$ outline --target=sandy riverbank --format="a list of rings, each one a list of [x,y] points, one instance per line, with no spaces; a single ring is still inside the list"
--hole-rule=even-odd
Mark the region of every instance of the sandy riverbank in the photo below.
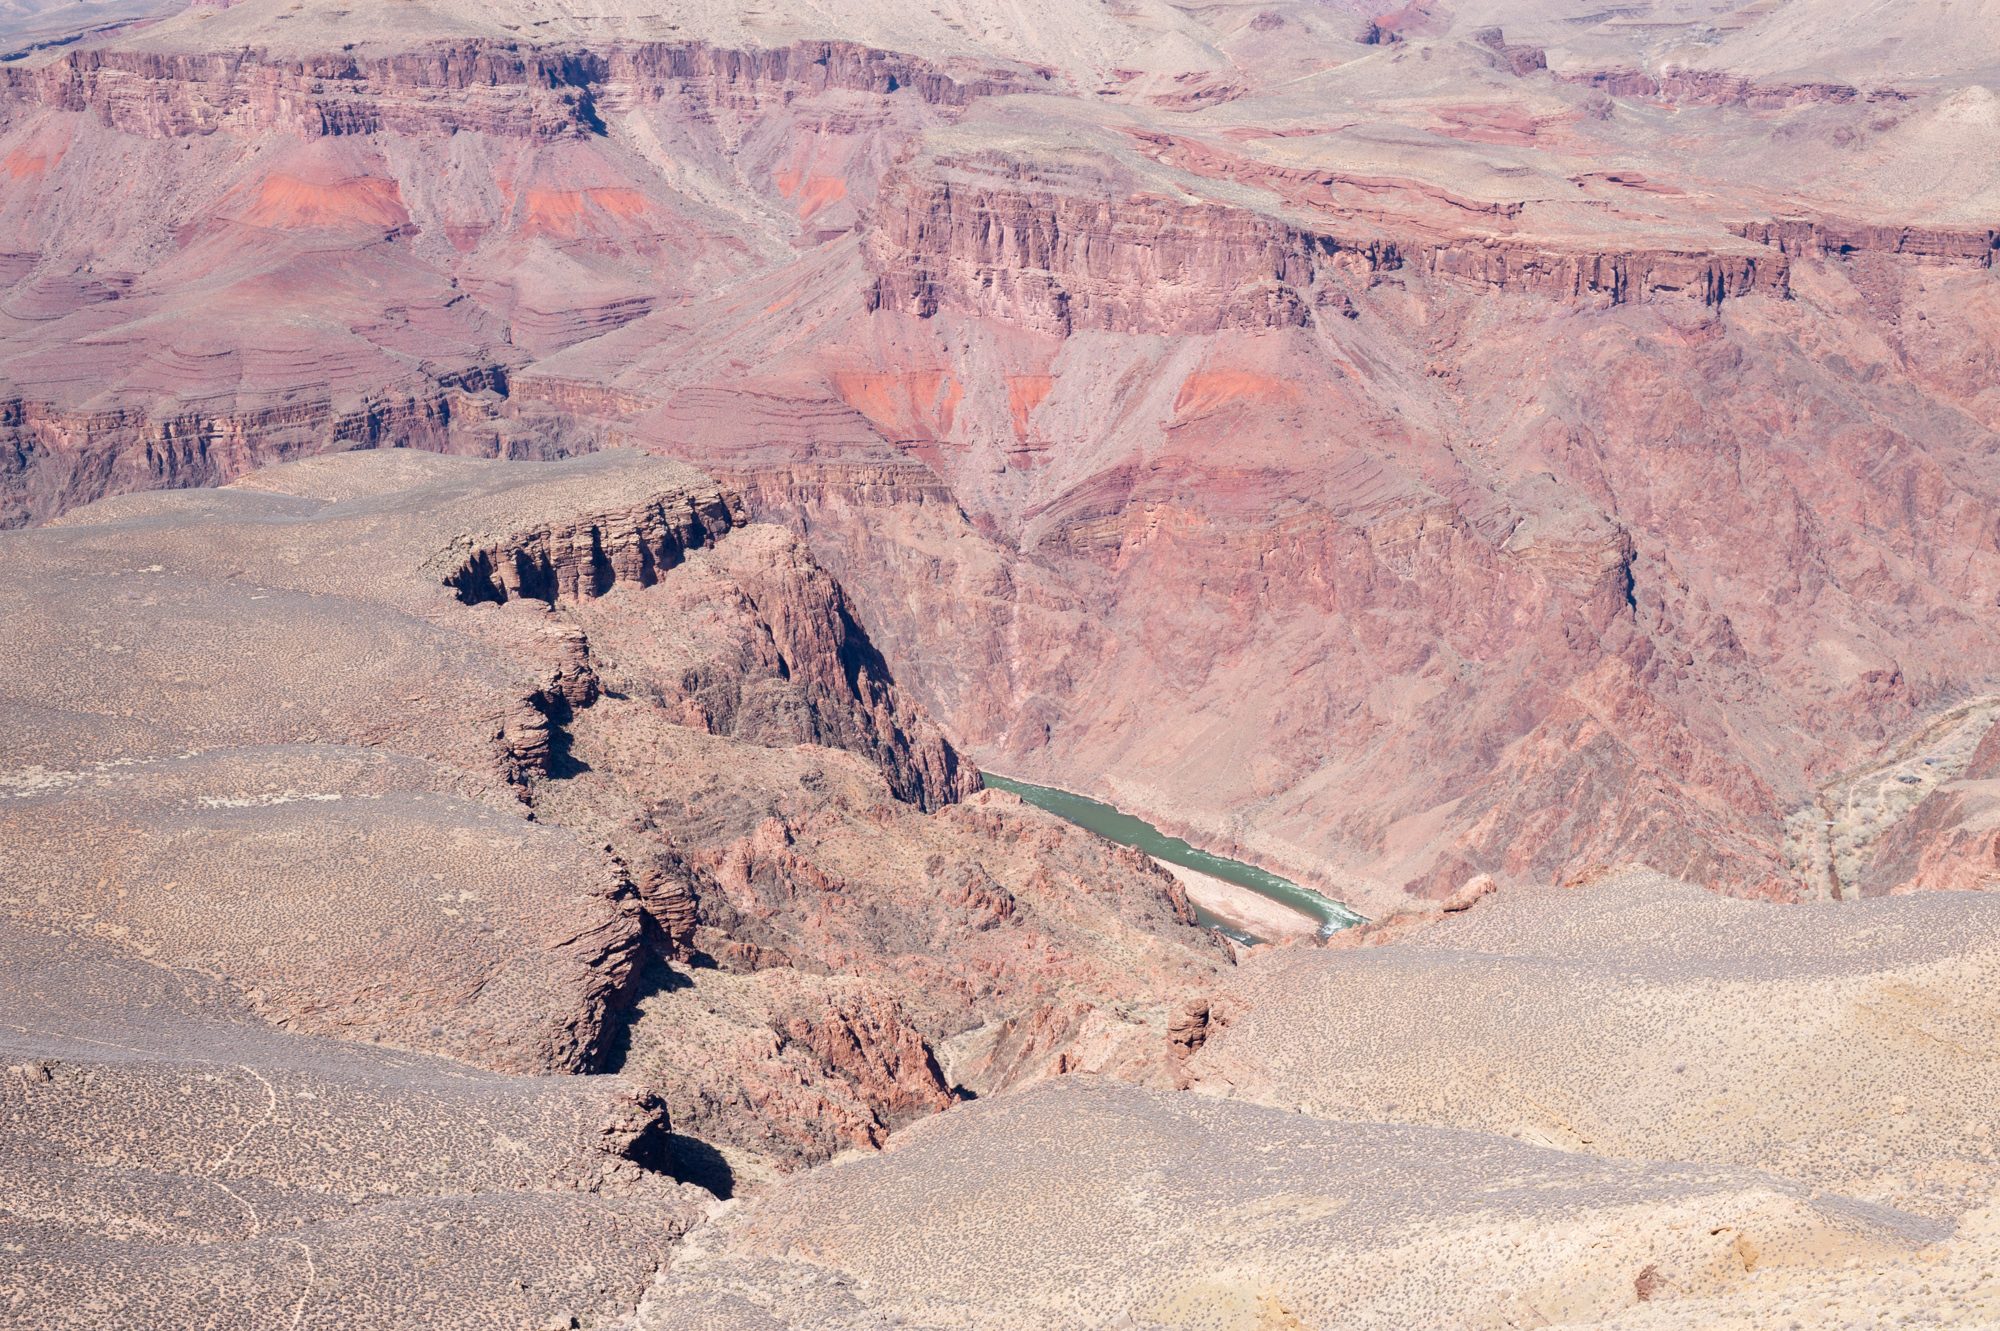
[[[1155,859],[1179,881],[1195,904],[1232,927],[1257,938],[1273,941],[1316,934],[1321,926],[1319,920],[1245,887],[1178,865]]]

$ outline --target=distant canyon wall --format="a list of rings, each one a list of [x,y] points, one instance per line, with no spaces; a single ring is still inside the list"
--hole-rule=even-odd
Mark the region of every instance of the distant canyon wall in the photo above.
[[[936,106],[963,106],[982,95],[1035,90],[1048,85],[1047,74],[1001,70],[963,78],[919,58],[843,42],[806,43],[760,50],[733,50],[702,43],[632,43],[595,50],[562,51],[508,43],[462,42],[391,55],[286,57],[255,51],[188,54],[106,50],[77,51],[36,67],[0,69],[0,91],[13,100],[67,111],[88,111],[125,133],[166,138],[222,132],[249,136],[276,130],[308,136],[477,131],[498,135],[546,138],[602,133],[599,98],[641,102],[676,97],[748,109],[831,88],[882,95],[904,90]]]
[[[1708,252],[1655,247],[1565,250],[1543,241],[1488,233],[1395,235],[1388,217],[1344,232],[1294,225],[1261,211],[1143,194],[1119,195],[1112,178],[1053,181],[1021,163],[984,161],[905,171],[883,188],[868,245],[877,273],[869,307],[929,315],[948,303],[1059,335],[1082,329],[1179,334],[1307,326],[1327,314],[1352,314],[1348,291],[1388,276],[1435,280],[1479,290],[1613,304],[1681,296],[1711,305],[1750,294],[1787,294],[1790,262],[1781,251]]]

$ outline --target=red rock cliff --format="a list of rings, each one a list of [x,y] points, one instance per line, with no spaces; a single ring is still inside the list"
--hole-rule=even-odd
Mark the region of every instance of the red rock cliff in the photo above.
[[[1059,179],[1014,162],[989,159],[906,171],[884,186],[868,245],[877,273],[869,307],[931,315],[947,302],[1056,334],[1086,329],[1132,332],[1190,333],[1309,326],[1322,310],[1346,311],[1346,292],[1391,273],[1495,291],[1522,292],[1552,299],[1617,304],[1669,296],[1692,297],[1714,306],[1731,297],[1788,291],[1788,265],[1783,255],[1648,247],[1566,249],[1535,239],[1498,233],[1394,234],[1361,217],[1340,230],[1291,224],[1260,211],[1124,191],[1112,173],[1077,172]]]

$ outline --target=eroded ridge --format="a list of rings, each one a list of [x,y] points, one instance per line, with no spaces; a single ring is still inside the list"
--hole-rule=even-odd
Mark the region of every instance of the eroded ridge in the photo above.
[[[503,602],[522,597],[548,602],[599,597],[621,582],[640,587],[651,586],[695,549],[700,549],[748,519],[740,501],[716,492],[695,496],[676,492],[653,497],[625,513],[599,514],[510,535],[481,546],[460,558],[443,579],[463,603]]]
[[[559,463],[494,463],[390,450],[306,460],[219,489],[118,497],[4,541],[18,577],[0,596],[9,678],[45,681],[0,754],[0,834],[12,857],[0,922],[207,977],[238,1005],[246,1032],[269,1031],[529,1079],[584,1075],[604,1105],[602,1173],[678,1199],[677,1177],[725,1194],[884,1140],[895,1129],[964,1100],[1084,1067],[1166,1081],[1170,994],[1232,960],[1172,880],[1150,863],[990,791],[889,672],[836,583],[789,532],[743,519],[738,500],[683,464],[616,451]],[[294,1113],[291,1082],[246,1058],[277,1091],[276,1118],[230,1125],[249,1190],[271,1185],[259,1148]],[[651,1270],[664,1229],[583,1284],[592,1298],[633,1299],[624,1257]],[[566,1274],[538,1290],[577,1315],[599,1308],[564,1282],[596,1259],[549,1240]],[[493,1117],[501,1150],[539,1162],[555,1148]],[[450,578],[474,565],[506,596],[465,600]],[[90,1130],[127,1142],[98,1097],[77,1110]],[[509,588],[476,554],[541,572]],[[215,658],[243,666],[190,688],[194,662]],[[366,1298],[333,1290],[322,1307],[375,1317]],[[336,1235],[324,1235],[327,1269],[347,1269]],[[140,1260],[114,1243],[104,1261]]]

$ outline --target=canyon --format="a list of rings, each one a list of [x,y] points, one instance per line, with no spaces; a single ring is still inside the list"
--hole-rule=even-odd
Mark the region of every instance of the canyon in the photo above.
[[[324,1240],[350,1268],[419,1269],[436,1259],[394,1240],[397,1225],[449,1225],[469,1206],[514,1256],[435,1287],[441,1325],[480,1325],[589,1301],[630,1303],[704,1200],[881,1141],[896,1125],[1061,1070],[1113,1070],[1142,1083],[1171,1084],[1167,1032],[1180,990],[1233,960],[1153,861],[990,792],[888,674],[835,584],[787,532],[745,519],[740,501],[681,464],[616,451],[558,464],[517,464],[382,451],[303,461],[219,490],[128,495],[10,538],[5,616],[11,714],[0,828],[10,859],[0,911],[10,953],[50,997],[10,988],[9,1170],[88,1140],[75,1178],[9,1218],[34,1230],[22,1295],[121,1324],[200,1306],[152,1304],[202,1271],[273,1294],[267,1269]],[[370,1147],[377,1107],[424,1115],[437,1102],[432,1132],[519,1165],[492,1176],[441,1156],[408,1168]],[[582,1273],[615,1248],[604,1282],[508,1284],[544,1241]],[[79,1304],[75,1261],[99,1249],[143,1278]],[[324,1316],[408,1317],[393,1292],[330,1302]],[[240,1208],[185,1217],[179,1196],[241,1186]],[[165,1135],[183,1144],[157,1160],[144,1144]],[[76,1008],[90,1032],[51,1021]]]
[[[1842,1325],[1903,1316],[1986,1325],[1995,1228],[1993,936],[2000,786],[2000,9],[1990,0],[1653,0],[1607,8],[1564,0],[936,2],[16,0],[0,6],[0,802],[1,1161],[0,1317],[53,1326],[1161,1327]],[[1049,813],[1013,790],[1099,799],[1209,856],[1366,917],[1328,932]]]
[[[1801,48],[1799,71],[1710,63],[1772,22],[1683,4],[1648,27],[1531,5],[1384,16],[1320,4],[1042,17],[1032,31],[967,14],[566,14],[406,7],[351,21],[257,1],[156,16],[0,64],[6,193],[0,204],[0,522],[33,525],[103,495],[224,482],[261,464],[375,446],[535,460],[630,446],[690,461],[799,534],[846,588],[906,686],[973,755],[1026,778],[1082,790],[1375,913],[1450,894],[1479,873],[1525,883],[1636,857],[1743,895],[1814,896],[1786,855],[1787,824],[1826,781],[1981,690],[1993,632],[1993,269],[2000,209],[1983,153],[2000,130],[1972,45],[1933,54],[1934,73],[1855,82],[1846,48]]]

